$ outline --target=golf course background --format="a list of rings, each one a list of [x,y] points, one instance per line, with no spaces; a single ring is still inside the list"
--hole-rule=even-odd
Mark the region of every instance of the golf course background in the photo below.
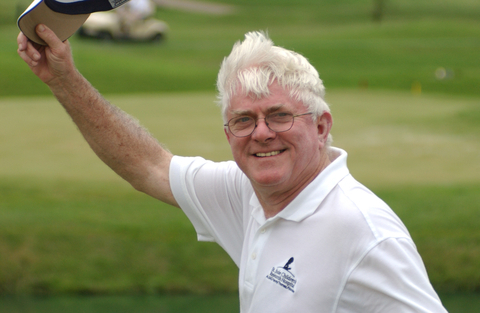
[[[228,54],[234,42],[241,39],[246,31],[267,30],[275,43],[304,54],[318,70],[327,88],[327,101],[331,106],[334,118],[334,145],[348,150],[351,173],[386,201],[406,224],[424,261],[434,287],[442,293],[480,292],[480,4],[470,0],[415,1],[385,0],[380,21],[373,19],[374,1],[333,0],[313,1],[228,0],[221,3],[231,5],[232,11],[226,15],[187,12],[165,7],[158,9],[157,16],[169,23],[171,30],[167,40],[160,44],[108,43],[74,37],[70,40],[78,68],[109,100],[137,118],[175,154],[203,156],[217,161],[231,159],[214,93],[216,74],[223,57]],[[98,160],[49,91],[29,70],[16,54],[16,12],[29,3],[0,0],[0,295],[61,295],[70,294],[119,295],[192,294],[201,295],[237,292],[237,269],[225,253],[213,243],[197,243],[195,232],[181,212],[135,191]]]

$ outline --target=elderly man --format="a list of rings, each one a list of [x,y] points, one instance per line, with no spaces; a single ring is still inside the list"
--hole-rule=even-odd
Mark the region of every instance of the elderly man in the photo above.
[[[219,100],[225,123],[225,133],[235,161],[216,163],[201,158],[173,156],[131,118],[116,107],[108,103],[81,75],[74,66],[68,42],[63,43],[45,26],[39,25],[36,32],[49,46],[38,49],[21,33],[18,38],[18,53],[40,79],[47,84],[76,124],[94,151],[104,162],[136,188],[162,201],[181,208],[195,227],[199,240],[214,241],[223,247],[240,269],[239,280],[241,312],[446,312],[431,285],[421,259],[405,226],[387,205],[351,176],[346,164],[347,155],[345,151],[330,146],[332,117],[324,98],[324,88],[317,72],[303,56],[274,45],[264,33],[248,33],[244,41],[236,44],[231,53],[223,62],[218,77]]]

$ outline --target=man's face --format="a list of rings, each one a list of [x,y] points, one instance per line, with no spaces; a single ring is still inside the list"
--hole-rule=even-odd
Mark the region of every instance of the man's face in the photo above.
[[[258,119],[256,128],[250,136],[239,138],[232,135],[229,131],[225,130],[235,161],[251,181],[255,188],[275,187],[274,190],[281,192],[288,192],[306,186],[322,169],[322,159],[326,154],[322,152],[331,124],[331,114],[326,113],[316,121],[312,121],[312,115],[307,115],[295,117],[293,126],[289,131],[276,133],[268,128],[263,118],[269,114],[279,112],[291,113],[295,115],[309,112],[301,102],[291,100],[286,90],[274,82],[270,87],[270,96],[262,99],[255,99],[249,96],[241,95],[233,95],[227,114],[227,119],[246,115]],[[325,123],[325,116],[330,124]]]

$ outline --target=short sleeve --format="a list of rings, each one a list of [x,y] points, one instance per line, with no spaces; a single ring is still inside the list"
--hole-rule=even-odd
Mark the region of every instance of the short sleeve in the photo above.
[[[208,161],[200,157],[183,157],[175,156],[172,160],[170,167],[170,184],[174,197],[193,225],[200,241],[216,241],[231,256],[235,263],[239,264],[243,239],[243,222],[244,218],[243,201],[245,194],[249,189],[243,174],[238,168],[235,162],[217,162]]]
[[[423,263],[411,239],[407,238],[389,238],[380,242],[370,250],[355,268],[349,276],[338,304],[338,313],[367,312],[417,313],[421,312],[430,313],[442,313],[447,312],[430,283]]]

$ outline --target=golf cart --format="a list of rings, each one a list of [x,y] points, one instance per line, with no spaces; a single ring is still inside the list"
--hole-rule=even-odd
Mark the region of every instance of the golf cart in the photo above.
[[[120,16],[114,12],[106,11],[108,12],[100,12],[92,13],[83,25],[78,31],[78,36],[86,38],[95,38],[103,40],[118,40],[141,41],[159,41],[164,40],[169,29],[168,25],[164,22],[151,17],[136,21],[130,25],[128,31],[125,31]]]

